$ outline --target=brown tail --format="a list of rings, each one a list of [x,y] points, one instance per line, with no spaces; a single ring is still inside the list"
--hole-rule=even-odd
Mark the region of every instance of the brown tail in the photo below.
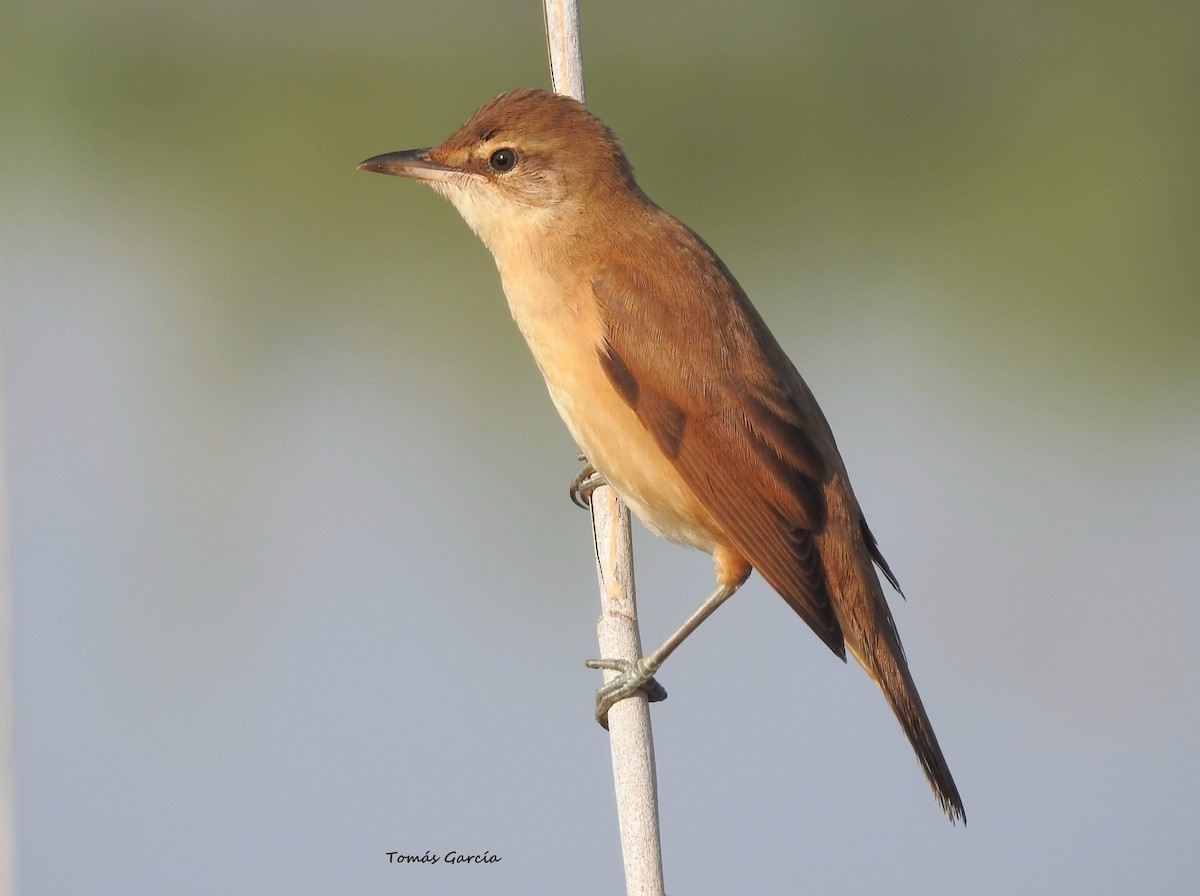
[[[853,646],[851,651],[877,682],[903,729],[921,764],[932,788],[950,820],[966,822],[966,815],[959,793],[909,671],[899,640],[892,625],[896,654],[891,656],[882,642],[892,639],[885,637],[877,640],[873,668],[865,663]],[[889,611],[886,622],[892,623]]]
[[[848,649],[879,686],[906,734],[942,807],[952,822],[967,821],[961,798],[911,676],[897,630],[872,564],[873,559],[879,562],[889,581],[896,582],[863,522],[849,531],[829,535],[836,539],[840,533],[842,550],[822,551],[836,612]],[[854,546],[851,551],[844,550],[847,543]]]

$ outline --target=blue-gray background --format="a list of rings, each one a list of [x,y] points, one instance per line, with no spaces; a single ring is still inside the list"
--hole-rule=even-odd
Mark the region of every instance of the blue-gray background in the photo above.
[[[0,281],[14,592],[20,882],[23,894],[613,893],[622,890],[606,739],[590,718],[596,601],[587,517],[565,500],[575,454],[509,317],[490,258],[445,202],[414,184],[355,171],[364,156],[440,141],[482,101],[512,86],[548,84],[537,3],[58,2],[9,0],[0,11]],[[824,404],[876,533],[910,597],[895,607],[912,665],[969,809],[965,831],[944,821],[886,705],[858,668],[841,666],[779,599],[755,581],[675,656],[662,676],[673,695],[655,714],[668,890],[674,893],[1186,894],[1200,885],[1198,739],[1200,524],[1199,42],[1196,4],[781,2],[746,5],[689,2],[586,4],[585,54],[590,104],[622,135],[647,191],[701,232],[732,266]],[[688,613],[712,582],[707,558],[637,535],[644,637],[654,642]],[[503,861],[483,867],[389,867],[385,853],[493,852]]]

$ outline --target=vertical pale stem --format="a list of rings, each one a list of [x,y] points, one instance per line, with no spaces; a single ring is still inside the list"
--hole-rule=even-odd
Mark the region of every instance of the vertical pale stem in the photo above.
[[[585,102],[578,8],[577,0],[543,0],[552,86],[555,92],[573,97],[581,102]]]
[[[611,753],[627,888],[629,896],[662,896],[664,890],[658,812],[657,788],[650,714],[646,695],[640,692],[613,705],[608,714]],[[594,490],[591,503],[602,608],[597,631],[601,654],[607,658],[636,660],[642,655],[637,616],[629,513],[615,492],[606,485]],[[618,673],[605,671],[605,681]]]
[[[628,896],[664,896],[655,766],[647,696],[641,692],[612,706],[608,716],[615,791]],[[591,505],[602,610],[597,627],[601,657],[635,661],[641,657],[641,643],[637,620],[629,512],[607,484],[593,491]],[[581,101],[585,100],[577,0],[543,0],[553,89]],[[605,681],[617,673],[605,671]]]

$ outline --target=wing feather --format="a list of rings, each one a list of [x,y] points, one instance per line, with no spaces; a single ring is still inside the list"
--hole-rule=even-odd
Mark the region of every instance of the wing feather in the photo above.
[[[845,657],[842,633],[832,607],[814,534],[825,526],[826,508],[822,486],[831,474],[821,445],[833,443],[825,422],[804,386],[797,396],[798,375],[727,270],[701,240],[686,230],[673,243],[675,253],[639,265],[634,261],[606,268],[592,282],[604,333],[598,356],[608,378],[733,544],[838,656]],[[689,284],[688,294],[666,294],[679,283]],[[683,333],[687,350],[671,352]],[[787,364],[780,375],[779,358]]]

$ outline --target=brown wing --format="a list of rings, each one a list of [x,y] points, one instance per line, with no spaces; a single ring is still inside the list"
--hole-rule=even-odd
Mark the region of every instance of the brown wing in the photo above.
[[[611,382],[721,527],[732,544],[786,600],[837,655],[845,657],[842,633],[833,611],[813,535],[825,525],[826,511],[822,486],[830,474],[825,452],[833,449],[828,426],[796,372],[728,270],[696,235],[669,218],[667,249],[651,259],[627,252],[624,263],[602,270],[593,282],[604,334],[598,357]]]

